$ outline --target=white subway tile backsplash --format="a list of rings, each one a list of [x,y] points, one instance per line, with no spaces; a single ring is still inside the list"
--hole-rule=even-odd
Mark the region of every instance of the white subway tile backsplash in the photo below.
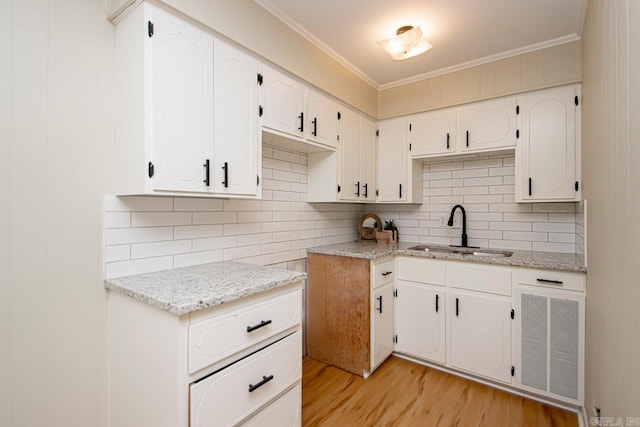
[[[131,212],[105,212],[104,219],[104,228],[127,228],[131,226]]]
[[[504,231],[502,236],[504,240],[524,241],[535,242],[535,241],[540,242],[547,242],[547,233],[539,232],[530,232],[508,231]]]
[[[173,211],[173,198],[167,197],[138,196],[122,197],[117,197],[113,195],[106,195],[104,201],[104,209],[106,212],[117,211],[131,212],[136,211]]]
[[[533,225],[533,231],[550,232],[571,233],[575,233],[575,223],[563,222],[557,223],[553,222],[543,223],[534,222]]]
[[[133,228],[140,227],[171,226],[190,225],[192,222],[192,216],[191,212],[132,212],[131,225]]]
[[[198,239],[194,239],[192,242],[194,252],[228,248],[237,246],[237,236],[227,236],[225,237],[218,237]]]
[[[131,258],[133,259],[154,257],[179,254],[191,252],[191,248],[192,244],[191,240],[173,240],[175,241],[170,241],[150,243],[140,243],[131,245]]]
[[[163,256],[165,257],[147,258],[135,260],[112,262],[106,263],[105,274],[106,279],[131,275],[147,273],[157,271],[168,270],[173,268],[173,256]]]
[[[487,177],[489,174],[488,169],[463,169],[459,170],[455,170],[451,172],[451,178],[466,178]]]
[[[273,241],[273,233],[261,233],[257,234],[241,235],[237,236],[237,246],[245,246],[262,244],[269,243]]]
[[[174,227],[174,239],[178,240],[185,239],[203,238],[221,236],[222,234],[222,225],[195,225],[191,226],[178,226]]]
[[[208,263],[213,262],[222,261],[223,257],[223,250],[209,250],[211,251],[192,252],[192,253],[176,255],[174,257],[174,268],[178,268]]]
[[[575,253],[575,244],[556,243],[540,242],[533,242],[533,250],[536,251],[552,252],[569,253]]]
[[[273,221],[273,212],[237,212],[237,223],[260,222],[269,222]]]
[[[193,212],[193,225],[219,224],[228,224],[237,222],[237,212]]]
[[[553,232],[548,234],[548,241],[552,243],[568,243],[575,244],[576,242],[576,234],[574,233],[555,233]]]
[[[229,212],[252,211],[261,211],[261,201],[257,200],[223,200],[223,210]]]
[[[250,223],[228,224],[223,225],[223,235],[228,236],[232,235],[253,234],[261,232],[261,224],[256,222],[257,223]]]
[[[174,211],[178,212],[181,211],[223,211],[223,200],[219,199],[195,198],[185,198],[179,197],[174,199]]]
[[[105,261],[108,262],[121,261],[130,259],[131,255],[131,245],[114,245],[112,246],[107,246],[105,249]]]
[[[106,229],[105,231],[105,242],[107,246],[131,243],[138,243],[171,240],[173,239],[173,227],[148,227],[146,228]]]
[[[261,255],[261,245],[255,245],[251,246],[247,246],[224,249],[223,256],[223,260],[233,260]]]

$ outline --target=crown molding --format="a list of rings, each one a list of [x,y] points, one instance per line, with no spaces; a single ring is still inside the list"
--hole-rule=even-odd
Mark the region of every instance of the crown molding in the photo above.
[[[362,71],[306,29],[281,10],[274,6],[267,0],[253,0],[259,5],[309,41],[332,58],[373,87],[378,90],[380,89],[380,84],[375,81]]]
[[[466,62],[443,68],[387,83],[378,85],[380,91],[416,82],[465,69],[480,65],[539,50],[551,47],[576,41],[582,38],[576,34],[565,36],[507,51]]]

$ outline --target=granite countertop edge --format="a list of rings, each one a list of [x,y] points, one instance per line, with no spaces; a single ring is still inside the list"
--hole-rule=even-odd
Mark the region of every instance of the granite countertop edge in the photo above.
[[[399,255],[456,261],[474,262],[487,264],[534,268],[563,271],[586,273],[588,268],[579,260],[577,255],[547,252],[528,251],[508,250],[514,254],[509,257],[492,257],[464,255],[454,253],[428,252],[408,249],[409,246],[416,245],[416,243],[383,244],[355,242],[321,246],[307,249],[308,253],[331,255],[374,260],[393,255]],[[573,257],[573,261],[558,261],[551,259],[553,256],[559,259]]]
[[[128,276],[103,280],[105,288],[177,315],[183,315],[237,300],[246,297],[281,287],[306,279],[307,273],[268,267],[264,267],[230,261],[198,265],[190,267]],[[236,278],[231,280],[221,277],[218,270],[207,271],[207,266],[233,266],[237,269],[245,268],[249,271],[244,279],[240,271],[235,272]],[[193,279],[194,270],[199,278]],[[256,272],[261,276],[256,278]],[[183,276],[186,280],[180,281]]]

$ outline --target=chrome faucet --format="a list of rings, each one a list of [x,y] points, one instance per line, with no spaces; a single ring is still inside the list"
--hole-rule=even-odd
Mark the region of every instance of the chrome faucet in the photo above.
[[[456,209],[460,209],[462,213],[462,228],[461,245],[458,247],[468,247],[467,237],[466,230],[466,212],[463,206],[458,204],[453,207],[448,221],[448,226],[452,227],[454,224],[454,216]],[[457,245],[451,245],[454,246],[459,246]]]

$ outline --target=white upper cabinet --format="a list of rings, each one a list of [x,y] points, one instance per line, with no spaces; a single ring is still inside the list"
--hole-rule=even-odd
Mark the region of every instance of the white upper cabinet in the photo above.
[[[364,117],[360,117],[360,179],[361,183],[360,200],[367,202],[375,202],[376,197],[375,193],[376,187],[376,123]]]
[[[516,113],[517,103],[515,97],[507,97],[490,101],[478,102],[458,109],[458,138],[460,142],[459,151],[464,152],[514,147],[516,143]]]
[[[289,77],[266,66],[263,66],[262,103],[263,112],[262,119],[262,123],[263,127],[301,138],[305,137],[305,124],[306,88],[300,83]]]
[[[408,144],[408,122],[406,118],[400,118],[383,121],[378,124],[377,170],[377,185],[378,191],[377,202],[398,202],[407,200],[407,184]]]
[[[212,35],[163,9],[144,2],[125,15],[116,27],[116,121],[115,186],[117,195],[144,194],[165,195],[242,197],[254,198],[258,196],[257,174],[260,169],[260,149],[259,145],[257,63],[252,58],[216,39]],[[223,184],[225,163],[229,164],[227,186]]]
[[[424,156],[438,154],[454,153],[456,150],[456,109],[446,109],[414,115],[409,117],[410,129],[409,135],[410,151],[411,156]]]
[[[245,195],[258,195],[258,175],[261,153],[259,141],[258,112],[258,62],[244,53],[221,42],[217,42],[214,50],[215,68],[214,74],[215,102],[214,114],[215,137],[213,170],[209,178],[215,180],[212,184],[217,193]]]
[[[360,120],[360,116],[349,109],[343,108],[340,121],[340,137],[341,141],[340,150],[341,155],[340,180],[341,186],[339,194],[339,199],[357,201],[362,193],[361,170],[360,165],[361,161]]]
[[[516,200],[520,202],[543,201],[580,201],[580,141],[580,109],[579,104],[580,88],[578,84],[564,87],[550,89],[526,95],[519,100],[520,113],[518,119],[520,137],[516,150]]]
[[[322,95],[315,91],[309,89],[307,99],[307,113],[305,117],[306,121],[306,139],[335,148],[338,148],[338,136],[340,125],[339,121],[340,107],[338,103],[327,97]]]

